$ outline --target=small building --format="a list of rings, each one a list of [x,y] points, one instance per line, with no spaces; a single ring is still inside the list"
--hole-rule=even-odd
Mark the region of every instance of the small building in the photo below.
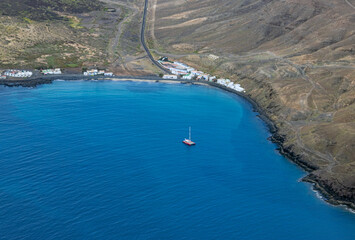
[[[169,61],[168,57],[162,56],[164,57],[160,57],[159,60],[159,61],[168,62]]]
[[[185,75],[189,72],[183,70],[175,69],[170,69],[171,73],[177,75]]]
[[[7,70],[2,74],[9,77],[20,78],[27,78],[32,76],[34,74],[30,71],[23,70],[19,70],[9,69],[11,70]]]
[[[0,79],[6,79],[6,75],[0,75]]]
[[[106,11],[112,13],[112,12],[116,12],[116,9],[114,8],[107,8]]]
[[[56,68],[54,69],[46,69],[42,70],[42,74],[47,75],[55,75],[62,74],[61,70],[60,68]]]
[[[94,76],[98,75],[99,71],[98,69],[91,69],[89,70],[88,70],[82,74],[84,74],[84,76]]]
[[[161,78],[166,79],[176,79],[179,78],[175,75],[165,75]]]
[[[218,83],[229,88],[239,92],[245,92],[244,88],[241,87],[241,85],[233,82],[229,79],[218,79],[217,82]]]
[[[174,63],[179,69],[183,69],[187,71],[188,72],[194,71],[195,69],[183,63],[179,62],[174,62]]]
[[[199,81],[204,80],[203,76],[202,75],[198,75],[200,76],[197,76],[196,80]]]
[[[213,82],[215,82],[217,78],[214,76],[210,76],[208,80],[208,81]]]
[[[194,75],[190,73],[185,75],[181,78],[183,79],[190,80],[192,80],[194,76],[192,76]]]
[[[201,71],[198,71],[195,70],[191,71],[192,74],[196,76],[202,75],[205,74]]]
[[[109,76],[110,77],[115,75],[111,72],[106,72],[105,71],[104,76]]]
[[[210,76],[209,74],[204,74],[202,75],[201,75],[203,79],[204,80],[208,81]]]

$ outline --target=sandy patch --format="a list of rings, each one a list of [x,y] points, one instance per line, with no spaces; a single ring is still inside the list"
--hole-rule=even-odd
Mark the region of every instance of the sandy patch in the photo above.
[[[196,12],[198,12],[201,10],[199,9],[195,9],[197,10],[192,10],[180,13],[165,17],[161,18],[162,20],[165,19],[182,19],[187,18],[192,14]]]
[[[191,20],[178,24],[170,26],[162,27],[158,28],[161,29],[170,29],[184,27],[190,26],[194,25],[199,24],[207,20],[207,17],[202,17],[204,18],[198,18]]]
[[[209,54],[208,58],[211,60],[215,60],[219,59],[219,56],[213,55],[214,54]]]
[[[180,43],[182,44],[176,44],[172,45],[172,48],[178,51],[194,51],[194,46],[190,44],[184,43]]]

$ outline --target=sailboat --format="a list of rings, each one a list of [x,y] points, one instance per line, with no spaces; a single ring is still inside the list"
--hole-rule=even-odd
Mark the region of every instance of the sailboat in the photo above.
[[[189,137],[187,140],[186,137],[183,141],[184,144],[191,146],[197,144],[191,140],[191,127],[189,127]]]

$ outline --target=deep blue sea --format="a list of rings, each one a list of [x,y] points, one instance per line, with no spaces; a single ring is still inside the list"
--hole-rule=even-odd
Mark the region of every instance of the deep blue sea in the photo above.
[[[355,239],[355,215],[340,207],[333,207],[322,201],[307,183],[298,182],[305,172],[279,154],[274,144],[267,140],[270,135],[266,126],[257,116],[248,103],[239,97],[215,88],[177,84],[132,82],[58,81],[50,85],[43,85],[36,88],[10,88],[0,87],[0,239],[106,239],[177,239],[224,239],[273,239],[301,240],[313,239]],[[192,126],[192,139],[197,145],[189,148],[181,142],[188,134],[188,127]]]

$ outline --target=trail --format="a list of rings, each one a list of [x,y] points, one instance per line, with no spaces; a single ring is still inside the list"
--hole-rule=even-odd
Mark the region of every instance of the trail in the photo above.
[[[348,5],[354,9],[355,9],[355,6],[347,0],[344,1],[348,4]]]
[[[145,0],[143,15],[143,19],[142,21],[140,37],[141,43],[147,55],[153,64],[166,73],[170,73],[171,72],[161,66],[153,57],[145,42],[145,38],[146,20],[148,4],[148,0]]]
[[[113,66],[116,67],[121,63],[124,69],[127,69],[126,62],[124,58],[119,54],[118,53],[117,59],[114,59],[116,54],[116,50],[119,46],[120,40],[122,36],[124,28],[124,24],[132,20],[132,18],[136,16],[138,14],[139,10],[137,6],[133,4],[129,4],[126,2],[117,1],[109,0],[102,0],[103,2],[117,6],[116,9],[123,7],[125,7],[132,10],[134,12],[131,14],[125,15],[123,19],[118,23],[116,30],[115,36],[110,45],[108,49],[108,51],[110,58],[113,63]]]
[[[323,87],[316,83],[310,78],[306,75],[305,69],[309,66],[305,65],[299,65],[294,63],[288,59],[282,58],[271,52],[267,52],[270,54],[293,67],[297,70],[302,79],[306,81],[311,84],[311,88],[304,96],[300,101],[301,106],[303,111],[308,111],[309,109],[309,99],[311,95],[316,88],[317,87],[324,90]],[[325,154],[320,152],[313,149],[308,148],[304,143],[301,136],[301,131],[302,127],[309,125],[309,123],[307,123],[303,126],[299,127],[295,126],[291,123],[289,121],[285,120],[285,121],[294,131],[296,135],[296,142],[299,147],[309,154],[314,155],[329,162],[330,163],[327,167],[329,171],[331,171],[333,166],[337,163],[337,161],[329,152]],[[313,104],[317,110],[318,108],[315,102],[313,100]]]

